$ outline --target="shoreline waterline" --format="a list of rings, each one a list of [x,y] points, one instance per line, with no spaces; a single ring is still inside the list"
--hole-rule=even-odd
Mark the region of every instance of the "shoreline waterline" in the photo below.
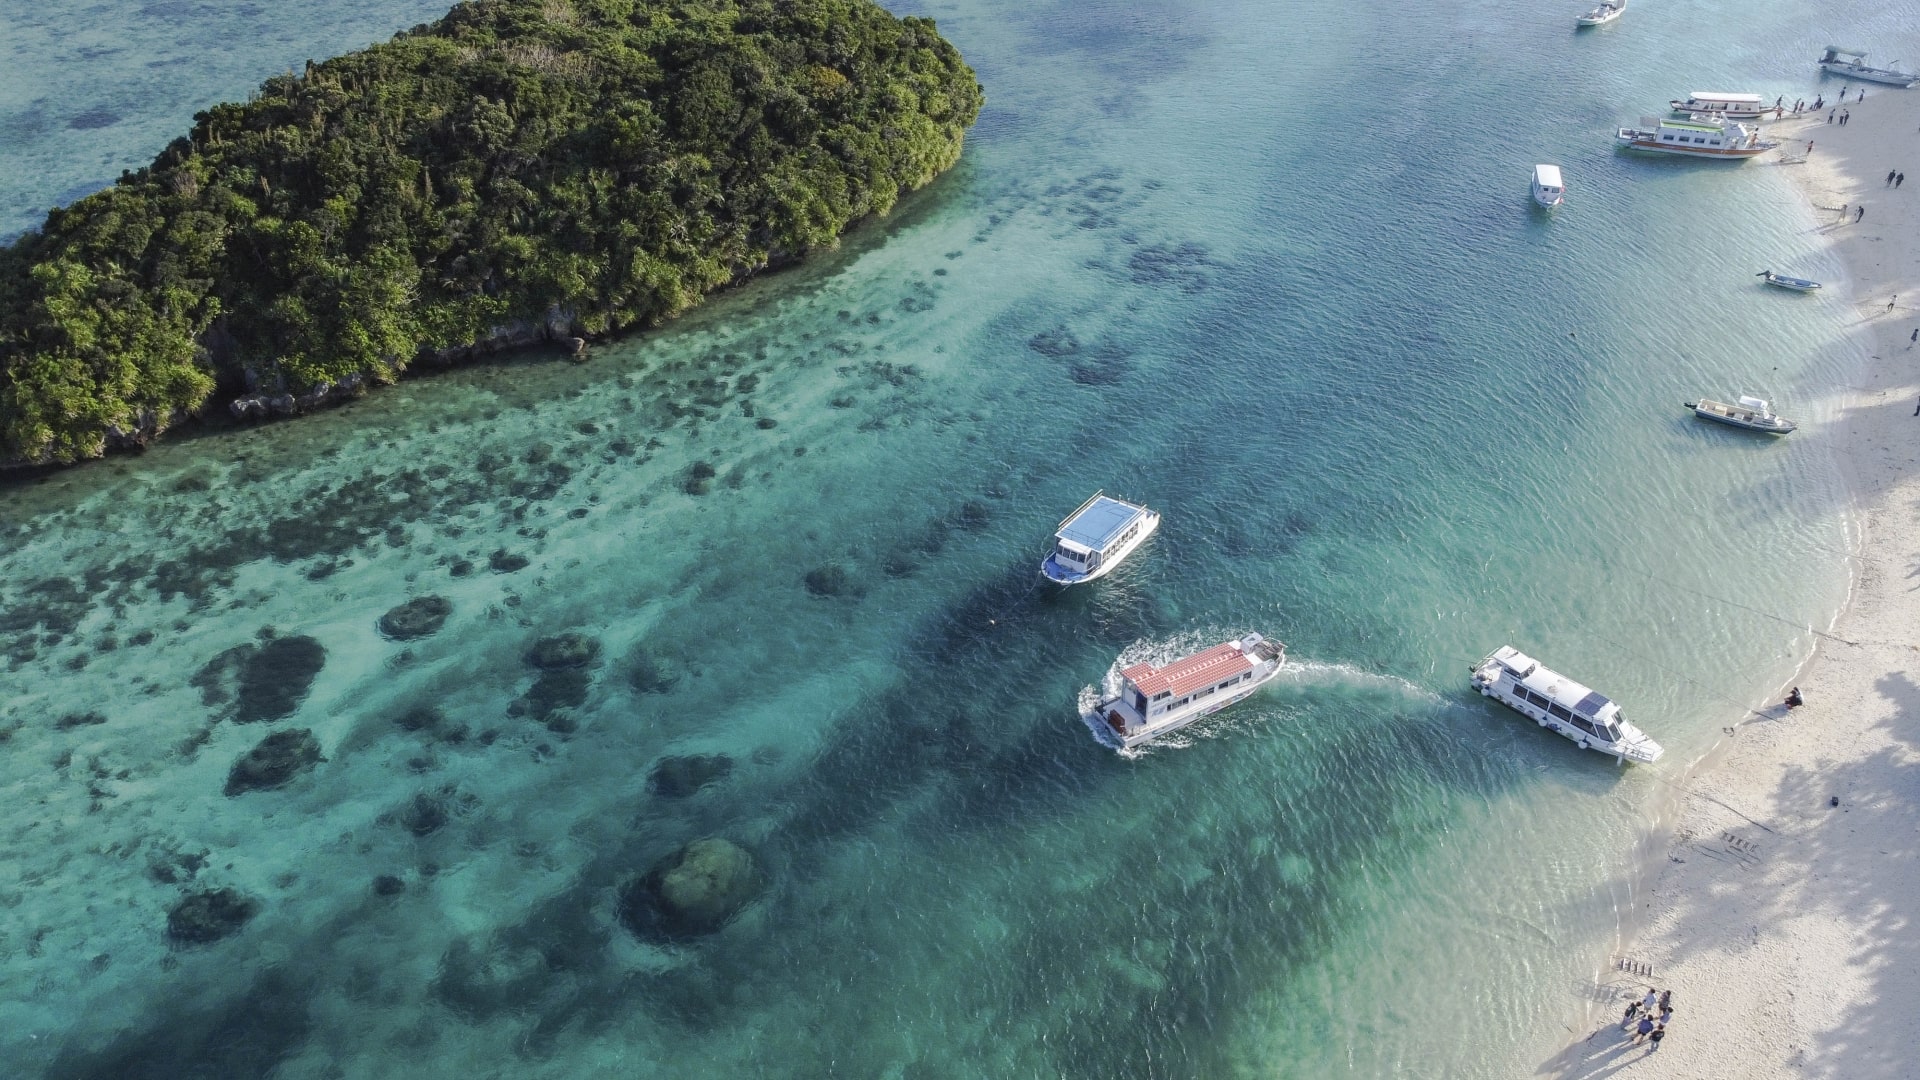
[[[1835,294],[1857,315],[1846,337],[1865,357],[1840,386],[1834,450],[1849,506],[1848,596],[1793,678],[1807,704],[1790,712],[1776,705],[1767,725],[1750,716],[1689,765],[1662,808],[1673,815],[1650,832],[1646,906],[1634,911],[1622,950],[1653,969],[1651,978],[1602,969],[1601,980],[1625,987],[1674,987],[1680,1006],[1662,1051],[1636,1064],[1636,1075],[1685,1077],[1892,1076],[1920,1027],[1910,964],[1898,959],[1920,880],[1897,848],[1912,832],[1915,815],[1899,794],[1911,786],[1914,717],[1904,656],[1920,638],[1920,619],[1903,607],[1896,573],[1920,541],[1920,525],[1909,508],[1920,501],[1920,470],[1914,469],[1906,403],[1920,393],[1920,382],[1899,369],[1920,319],[1920,290],[1920,210],[1865,155],[1920,157],[1920,97],[1888,89],[1849,104],[1849,124],[1829,125],[1823,111],[1779,126],[1790,148],[1811,138],[1814,152],[1788,173],[1789,184],[1815,215],[1835,215],[1817,228],[1846,273]],[[1619,1064],[1611,1012],[1596,1005],[1587,1009],[1590,1030],[1540,1070],[1561,1077],[1590,1077]],[[1846,818],[1855,808],[1886,823],[1866,831]],[[1871,908],[1853,907],[1837,888],[1873,897]]]

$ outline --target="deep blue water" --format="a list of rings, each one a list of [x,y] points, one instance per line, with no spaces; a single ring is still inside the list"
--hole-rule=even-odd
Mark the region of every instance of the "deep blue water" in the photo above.
[[[901,6],[936,17],[978,70],[990,98],[961,167],[826,258],[720,299],[666,331],[603,346],[580,368],[535,357],[413,382],[300,423],[194,438],[0,490],[0,732],[10,809],[0,815],[0,1057],[23,1076],[1366,1076],[1522,1076],[1550,1056],[1590,1004],[1637,887],[1636,846],[1691,759],[1788,679],[1844,596],[1847,507],[1823,424],[1852,365],[1840,304],[1760,289],[1756,268],[1839,278],[1776,164],[1713,167],[1619,156],[1610,130],[1693,88],[1811,96],[1819,34],[1890,44],[1910,8],[1641,9],[1583,36],[1556,7],[1171,3]],[[2,16],[0,232],[147,159],[200,108],[307,57],[348,49],[437,14],[433,6],[50,3]],[[1131,761],[1096,747],[1075,707],[1119,655],[1171,655],[1252,628],[1287,641],[1294,666],[1257,698]],[[1670,750],[1657,768],[1618,769],[1466,694],[1466,664],[1509,641],[1613,696]],[[723,836],[751,854],[760,890],[720,933],[667,945],[637,938],[617,918],[621,888],[688,841]],[[1055,520],[1100,487],[1161,509],[1161,532],[1112,578],[1060,594],[1035,574]],[[272,731],[311,731],[326,759],[279,791],[221,794],[232,763]],[[1681,400],[1764,391],[1806,427],[1766,443],[1691,421]],[[203,947],[167,944],[167,912],[189,892],[223,887],[257,905],[241,932]],[[525,659],[536,639],[567,630],[599,643],[585,676],[543,681]],[[375,633],[383,611],[423,594],[452,602],[444,629],[404,645]],[[318,675],[224,661],[293,637],[325,650]],[[689,795],[650,779],[664,758],[724,755],[725,773]],[[1534,161],[1567,169],[1569,203],[1549,218],[1526,198]],[[240,722],[276,694],[298,702],[285,717]]]

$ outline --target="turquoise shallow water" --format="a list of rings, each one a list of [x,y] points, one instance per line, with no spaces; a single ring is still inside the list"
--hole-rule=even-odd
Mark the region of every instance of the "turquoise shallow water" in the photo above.
[[[1690,759],[1788,679],[1844,596],[1848,509],[1823,425],[1853,365],[1841,304],[1758,289],[1759,267],[1839,278],[1775,165],[1712,168],[1618,157],[1609,130],[1690,88],[1806,95],[1826,23],[1876,43],[1913,19],[1905,9],[1639,10],[1599,34],[1572,35],[1570,10],[1170,3],[928,6],[989,86],[990,101],[960,169],[828,258],[725,297],[665,332],[603,346],[580,368],[535,358],[413,382],[303,422],[188,439],[0,491],[0,647],[6,650],[0,826],[0,1059],[23,1076],[968,1076],[1510,1076],[1531,1073],[1579,1022],[1637,889],[1635,847]],[[153,153],[195,108],[281,68],[432,16],[430,6],[366,2],[306,8],[50,3],[6,16],[7,47],[33,63],[0,65],[0,229]],[[1122,650],[1166,653],[1254,628],[1287,641],[1295,665],[1258,698],[1133,761],[1096,748],[1074,708]],[[1670,749],[1659,768],[1620,770],[1464,693],[1465,664],[1510,641],[1612,694]],[[685,842],[727,836],[754,854],[764,887],[725,931],[684,945],[642,943],[615,919],[618,887]],[[1101,486],[1163,510],[1162,532],[1110,580],[1058,594],[1035,574],[1053,521]],[[195,673],[266,637],[310,637],[326,654],[310,688],[272,672],[242,702],[291,694],[287,718],[240,724]],[[271,730],[312,730],[327,760],[280,791],[221,795],[230,765]],[[1791,440],[1763,443],[1688,420],[1682,398],[1764,390],[1808,422]],[[260,904],[244,931],[211,946],[168,946],[166,912],[189,888],[234,887]],[[539,688],[524,655],[537,637],[571,629],[600,642],[585,682]],[[444,630],[403,646],[374,632],[388,607],[419,594],[452,601]],[[690,796],[649,787],[663,756],[726,755],[731,771]],[[1550,219],[1529,209],[1525,177],[1536,159],[1567,167],[1570,203]],[[528,694],[571,695],[549,727],[525,715]]]

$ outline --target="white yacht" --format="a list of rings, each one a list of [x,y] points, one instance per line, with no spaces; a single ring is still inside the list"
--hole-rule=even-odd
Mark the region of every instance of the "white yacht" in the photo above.
[[[1920,75],[1888,69],[1870,67],[1865,64],[1866,55],[1864,51],[1827,46],[1818,64],[1825,71],[1848,78],[1909,88],[1920,79]]]
[[[1473,687],[1484,696],[1490,697],[1578,744],[1616,757],[1617,761],[1652,764],[1663,754],[1663,748],[1623,717],[1618,705],[1604,696],[1549,669],[1509,645],[1502,647],[1471,668]]]
[[[1617,19],[1624,11],[1627,5],[1627,0],[1604,0],[1598,6],[1587,13],[1577,17],[1576,22],[1579,27],[1586,27],[1602,25]]]
[[[1531,186],[1532,197],[1538,205],[1549,209],[1559,206],[1564,201],[1565,186],[1561,171],[1557,165],[1547,164],[1535,164]]]
[[[1120,693],[1096,705],[1097,726],[1108,742],[1124,750],[1166,734],[1242,700],[1278,673],[1285,658],[1285,645],[1252,632],[1235,641],[1220,644],[1160,667],[1144,662],[1122,669]]]
[[[1758,397],[1743,395],[1733,405],[1709,399],[1684,403],[1698,417],[1741,428],[1771,434],[1782,435],[1790,433],[1797,428],[1797,423],[1773,413],[1770,402]]]
[[[1777,141],[1760,139],[1759,128],[1697,113],[1687,119],[1665,119],[1643,118],[1643,128],[1623,127],[1618,129],[1617,140],[1630,150],[1722,160],[1744,160],[1755,157],[1779,146]]]
[[[1670,100],[1670,106],[1675,112],[1692,115],[1697,114],[1723,117],[1729,119],[1759,119],[1769,112],[1779,111],[1774,107],[1766,106],[1759,94],[1692,91],[1686,100]]]
[[[1043,560],[1040,572],[1050,580],[1065,585],[1092,581],[1108,573],[1156,531],[1161,515],[1145,507],[1097,493],[1058,525],[1054,550]]]

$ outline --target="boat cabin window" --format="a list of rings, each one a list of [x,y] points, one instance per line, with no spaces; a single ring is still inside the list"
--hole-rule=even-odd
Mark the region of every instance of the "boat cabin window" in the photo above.
[[[1583,718],[1577,717],[1571,717],[1571,722],[1575,727],[1589,735],[1597,735],[1594,725]]]
[[[1568,709],[1563,706],[1556,704],[1548,704],[1548,712],[1555,717],[1562,720],[1572,720],[1577,724],[1584,727],[1586,726],[1583,721],[1578,721]]]

